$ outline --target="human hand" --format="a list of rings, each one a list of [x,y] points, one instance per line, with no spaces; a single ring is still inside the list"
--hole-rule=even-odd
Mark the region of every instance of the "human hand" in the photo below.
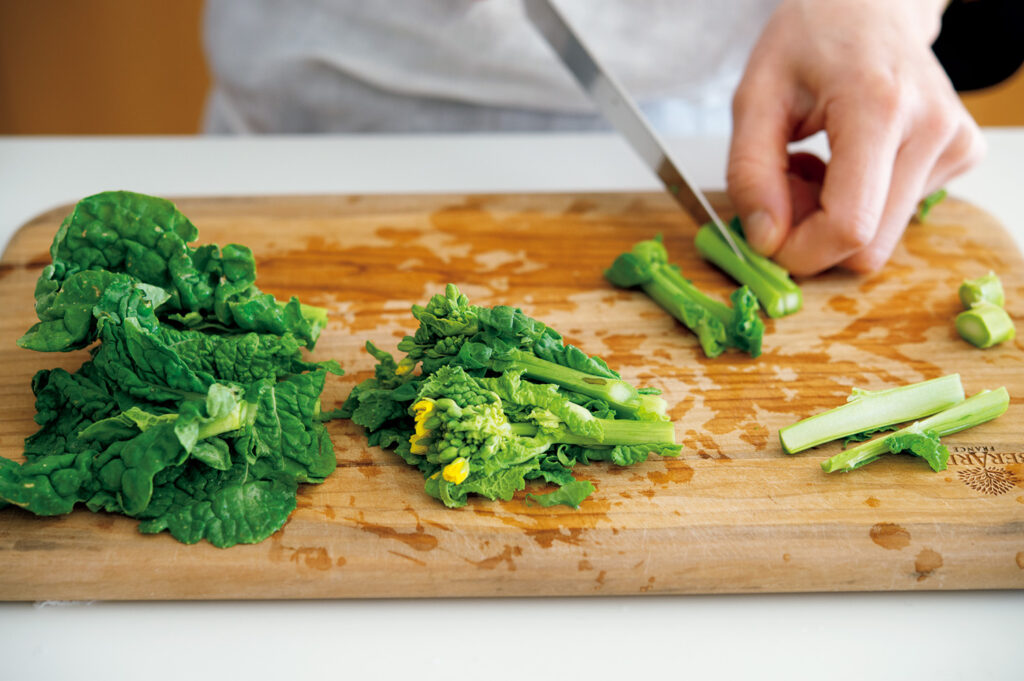
[[[976,163],[984,153],[984,140],[929,47],[938,32],[944,0],[783,0],[764,29],[733,100],[734,127],[728,167],[728,190],[752,246],[795,274],[810,275],[837,264],[860,273],[877,270],[888,260],[921,199]],[[789,155],[786,144],[825,130],[832,153],[828,166],[809,154]]]

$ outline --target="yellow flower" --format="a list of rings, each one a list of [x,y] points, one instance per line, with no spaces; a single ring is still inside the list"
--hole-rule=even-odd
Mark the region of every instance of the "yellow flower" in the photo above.
[[[444,479],[449,482],[456,484],[462,483],[468,476],[470,467],[468,459],[464,457],[458,457],[449,464],[444,467],[442,474]]]
[[[429,439],[431,432],[425,427],[425,423],[434,412],[434,401],[428,398],[424,398],[413,405],[414,414],[415,432],[410,438],[410,451],[415,454],[425,454],[428,449],[428,443],[424,441]]]

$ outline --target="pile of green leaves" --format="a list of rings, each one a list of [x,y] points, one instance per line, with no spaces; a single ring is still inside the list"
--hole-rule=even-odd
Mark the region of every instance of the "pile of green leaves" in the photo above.
[[[197,228],[167,200],[128,192],[108,192],[82,199],[61,225],[51,247],[52,263],[43,270],[35,291],[38,322],[18,341],[21,347],[41,351],[67,351],[90,347],[91,358],[73,373],[60,369],[38,371],[32,382],[40,430],[25,440],[25,464],[0,458],[0,505],[13,504],[40,515],[65,514],[82,502],[91,510],[121,513],[138,519],[143,533],[167,531],[184,543],[206,539],[218,547],[261,541],[281,527],[295,506],[297,483],[321,483],[337,466],[332,446],[320,416],[320,397],[327,373],[342,373],[336,362],[305,362],[301,348],[312,348],[327,322],[326,310],[301,305],[295,297],[285,304],[256,288],[253,252],[241,245],[189,247],[199,234]]]
[[[425,491],[452,508],[464,505],[470,493],[507,501],[531,479],[557,484],[558,491],[529,497],[539,504],[578,506],[594,489],[589,482],[576,480],[572,472],[575,465],[605,460],[623,466],[645,461],[650,452],[672,457],[680,452],[657,390],[634,388],[601,360],[565,343],[556,331],[512,306],[480,307],[472,304],[450,283],[443,295],[435,295],[425,307],[414,305],[411,311],[420,324],[414,334],[403,339],[397,347],[406,354],[400,361],[368,342],[367,349],[376,360],[375,376],[355,386],[340,413],[365,428],[370,445],[390,448],[425,476]]]

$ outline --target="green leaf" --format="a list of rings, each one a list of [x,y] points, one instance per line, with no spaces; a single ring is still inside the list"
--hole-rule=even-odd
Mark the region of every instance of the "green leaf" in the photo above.
[[[543,507],[550,507],[556,505],[564,505],[576,509],[595,490],[592,483],[586,480],[575,480],[561,486],[558,490],[543,495],[527,494],[526,499]]]
[[[940,442],[939,436],[933,431],[924,432],[902,432],[886,437],[884,442],[891,453],[908,453],[925,459],[934,471],[939,472],[946,469],[950,451]]]

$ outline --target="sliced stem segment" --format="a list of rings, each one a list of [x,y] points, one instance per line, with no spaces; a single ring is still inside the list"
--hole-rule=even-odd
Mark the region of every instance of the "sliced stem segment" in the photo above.
[[[779,431],[780,441],[785,452],[793,454],[830,441],[859,433],[921,418],[948,408],[964,400],[964,391],[958,373],[918,383],[880,391],[866,391],[855,389],[846,404],[803,420]]]
[[[881,437],[840,453],[822,462],[821,467],[827,473],[840,471],[847,472],[871,463],[890,451],[886,440],[890,437],[931,431],[941,437],[973,427],[996,418],[1005,412],[1009,404],[1009,396],[1004,386],[995,390],[985,390],[954,406],[913,424],[887,437]]]
[[[955,325],[960,336],[977,347],[985,349],[1015,338],[1015,329],[1013,321],[1002,307],[988,302],[978,302],[973,304],[971,308],[960,313],[955,320]]]
[[[746,242],[742,235],[739,220],[735,219],[727,226],[744,258],[738,258],[716,228],[709,224],[702,226],[695,237],[695,244],[701,255],[731,276],[738,283],[748,286],[755,295],[768,316],[778,318],[798,311],[802,306],[802,294],[800,288],[791,280],[787,271],[769,259],[755,252]]]

